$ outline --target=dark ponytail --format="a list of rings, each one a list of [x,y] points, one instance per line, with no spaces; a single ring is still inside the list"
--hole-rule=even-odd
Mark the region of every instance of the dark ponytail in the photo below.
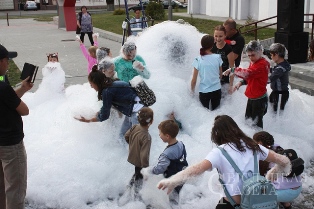
[[[207,54],[206,51],[206,49],[202,48],[200,48],[200,55],[203,56]]]
[[[103,73],[97,69],[97,65],[94,65],[92,68],[92,70],[88,76],[88,80],[96,85],[98,89],[98,99],[101,100],[102,100],[102,93],[103,89],[108,88],[110,86],[112,86],[113,80],[110,78],[106,77],[104,73]]]
[[[211,49],[213,47],[214,43],[214,37],[209,35],[204,35],[201,40],[201,44],[202,48],[200,50],[200,55],[203,56],[207,54],[206,50]]]

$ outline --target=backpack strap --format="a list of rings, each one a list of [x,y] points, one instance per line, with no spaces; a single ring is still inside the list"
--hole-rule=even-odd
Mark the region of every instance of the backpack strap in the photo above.
[[[226,151],[226,150],[220,147],[217,147],[222,153],[235,170],[239,175],[242,180],[246,179],[243,174],[241,170],[238,167],[230,156]],[[229,201],[235,209],[240,209],[241,207],[237,204],[236,203],[231,196],[226,187],[225,184],[221,178],[219,178],[219,180],[223,187],[225,193]],[[258,168],[257,155],[255,151],[253,151],[254,157],[254,174],[256,174],[259,172]]]
[[[254,159],[254,175],[259,175],[259,164],[257,160],[257,156],[256,151],[253,151]]]
[[[241,179],[246,179],[243,175],[242,171],[241,171],[230,156],[226,151],[226,150],[220,147],[217,147],[222,153],[232,166],[239,175]]]
[[[243,178],[243,173],[241,171],[230,156],[226,151],[226,150],[220,147],[217,147],[222,153],[238,174],[239,174],[240,178]],[[221,178],[219,176],[219,180],[223,187],[225,193],[228,199],[232,206],[236,209],[240,209],[240,207],[234,200],[228,191],[225,184]]]
[[[241,208],[240,205],[237,204],[232,197],[228,191],[225,185],[225,184],[221,178],[219,176],[219,180],[223,187],[225,195],[227,196],[228,200],[232,206],[236,209],[240,209]]]

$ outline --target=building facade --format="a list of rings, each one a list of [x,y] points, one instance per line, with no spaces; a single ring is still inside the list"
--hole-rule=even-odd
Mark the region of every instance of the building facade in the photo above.
[[[195,0],[191,1],[188,1],[188,14],[202,14],[210,16],[223,17],[230,17],[237,20],[243,20],[249,17],[255,20],[260,20],[268,18],[273,16],[277,16],[277,0]],[[305,4],[304,11],[305,14],[314,14],[314,0],[305,0]],[[278,22],[276,18],[264,22],[269,23],[273,23]],[[313,17],[305,16],[305,20],[312,20]],[[305,28],[309,26],[309,24],[305,24]]]
[[[76,7],[79,8],[84,5],[88,7],[89,8],[105,8],[107,7],[106,0],[76,0]],[[0,10],[18,10],[22,7],[19,5],[24,3],[28,0],[0,0]],[[39,8],[44,10],[57,9],[58,1],[56,0],[30,0],[36,2]],[[114,0],[114,4],[116,7],[120,4],[123,8],[124,6],[124,0]],[[140,2],[137,0],[128,0],[128,4],[137,4]]]

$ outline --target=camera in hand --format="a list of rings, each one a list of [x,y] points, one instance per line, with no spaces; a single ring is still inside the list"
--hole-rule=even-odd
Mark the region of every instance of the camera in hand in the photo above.
[[[36,66],[32,64],[28,63],[24,63],[23,69],[21,75],[20,79],[23,80],[24,80],[29,76],[28,82],[34,83],[34,81],[36,77],[38,69],[38,66]]]

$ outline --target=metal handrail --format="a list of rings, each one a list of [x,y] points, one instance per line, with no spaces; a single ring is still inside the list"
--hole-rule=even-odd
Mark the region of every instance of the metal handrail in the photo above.
[[[257,40],[257,30],[271,26],[277,24],[277,21],[276,23],[268,24],[264,26],[260,27],[257,27],[257,23],[263,22],[267,20],[274,19],[272,18],[277,18],[277,16],[275,16],[261,20],[250,23],[239,27],[238,29],[241,34],[244,34],[249,33],[253,31],[254,33],[255,40]],[[304,14],[304,16],[312,16],[312,21],[305,21],[302,23],[312,23],[311,34],[311,40],[313,40],[314,30],[314,14]],[[241,29],[251,25],[254,25],[254,28],[249,30],[247,30],[243,32],[241,32]]]
[[[243,26],[240,26],[238,29],[241,34],[249,33],[250,32],[254,31],[254,36],[256,41],[257,39],[257,30],[268,27],[274,25],[278,24],[276,23],[272,23],[258,28],[257,26],[257,22],[258,23],[268,20],[272,19],[277,17],[278,16],[275,16],[271,17],[261,20],[250,23]],[[246,27],[251,25],[254,25],[255,27],[254,29],[246,30],[248,31],[241,32],[241,29]]]

